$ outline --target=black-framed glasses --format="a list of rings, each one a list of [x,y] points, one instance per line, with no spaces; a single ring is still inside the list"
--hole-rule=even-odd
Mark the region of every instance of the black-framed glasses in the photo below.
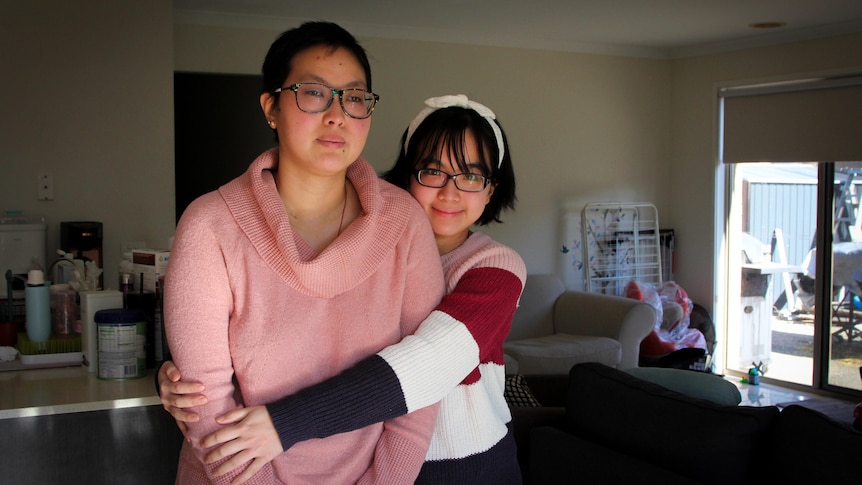
[[[353,88],[339,90],[320,83],[296,83],[276,89],[273,93],[280,93],[286,91],[291,91],[295,93],[297,107],[305,113],[314,114],[326,111],[330,106],[334,97],[338,96],[342,110],[347,116],[357,119],[364,119],[370,117],[379,99],[378,95],[363,89]]]
[[[491,181],[491,179],[482,175],[471,173],[464,173],[452,174],[436,169],[420,169],[413,172],[418,183],[424,186],[435,188],[442,188],[447,184],[449,179],[453,180],[457,189],[466,192],[480,192],[484,190]]]

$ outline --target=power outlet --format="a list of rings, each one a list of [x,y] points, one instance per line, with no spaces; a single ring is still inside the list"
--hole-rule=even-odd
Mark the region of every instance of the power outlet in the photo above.
[[[37,180],[38,185],[37,194],[38,200],[54,200],[54,178],[52,173],[43,173],[38,175]]]

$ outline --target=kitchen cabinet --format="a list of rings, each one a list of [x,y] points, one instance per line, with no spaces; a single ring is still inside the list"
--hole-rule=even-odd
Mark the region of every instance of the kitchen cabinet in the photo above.
[[[101,380],[81,366],[55,369],[38,369],[0,372],[0,480],[4,483],[27,484],[61,483],[68,484],[146,484],[173,483],[180,449],[183,438],[169,414],[162,408],[155,391],[152,369],[144,378],[125,380]]]

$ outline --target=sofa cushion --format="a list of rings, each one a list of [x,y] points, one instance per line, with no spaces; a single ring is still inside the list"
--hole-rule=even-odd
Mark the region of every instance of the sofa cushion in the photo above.
[[[558,333],[552,335],[512,341],[504,343],[504,352],[515,358],[518,362],[518,372],[525,375],[534,374],[567,374],[573,365],[586,362],[598,362],[610,366],[615,366],[620,362],[621,354],[621,344],[616,340],[605,337],[581,336]]]
[[[515,312],[507,340],[516,340],[544,335],[551,335],[554,331],[553,311],[556,300],[566,289],[562,281],[558,276],[550,274],[532,274],[527,276],[518,307]]]
[[[506,376],[518,375],[520,370],[518,360],[504,351],[504,367]]]
[[[570,373],[570,384],[567,398],[566,429],[573,434],[657,465],[667,467],[684,476],[707,483],[725,484],[738,482],[740,477],[750,476],[756,466],[757,458],[767,446],[767,432],[778,418],[779,410],[774,407],[754,407],[722,406],[706,400],[689,397],[656,384],[639,379],[625,372],[602,365],[589,363],[574,366]]]
[[[550,426],[533,428],[530,434],[530,450],[528,474],[531,483],[546,485],[592,484],[615,485],[623,485],[647,483],[670,485],[696,484],[701,482],[675,473],[672,469],[650,463],[578,437]]]
[[[762,465],[762,483],[831,483],[842,484],[859,482],[860,472],[858,462],[862,448],[862,434],[849,426],[829,418],[821,412],[796,405],[791,405],[782,410],[771,435],[771,441],[757,456]]]
[[[736,406],[741,402],[741,396],[737,387],[722,377],[706,373],[672,368],[644,367],[625,369],[628,374],[659,385],[687,396],[708,400],[721,405]]]

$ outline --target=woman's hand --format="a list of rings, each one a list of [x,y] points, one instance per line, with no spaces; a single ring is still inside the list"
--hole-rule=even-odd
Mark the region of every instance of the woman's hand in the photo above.
[[[197,422],[201,418],[198,414],[182,409],[190,407],[202,405],[207,402],[207,398],[202,394],[205,386],[201,383],[189,383],[181,381],[181,375],[179,370],[172,361],[165,361],[159,370],[158,380],[160,395],[160,400],[164,407],[175,419],[179,428],[187,439],[186,433],[187,429],[185,422]]]
[[[234,409],[217,418],[216,423],[229,425],[203,438],[200,445],[205,448],[217,447],[209,452],[204,459],[205,463],[214,463],[226,457],[232,457],[212,470],[216,476],[225,474],[252,460],[249,465],[232,483],[237,484],[248,480],[260,469],[283,451],[281,442],[265,406],[254,406],[250,407]]]

